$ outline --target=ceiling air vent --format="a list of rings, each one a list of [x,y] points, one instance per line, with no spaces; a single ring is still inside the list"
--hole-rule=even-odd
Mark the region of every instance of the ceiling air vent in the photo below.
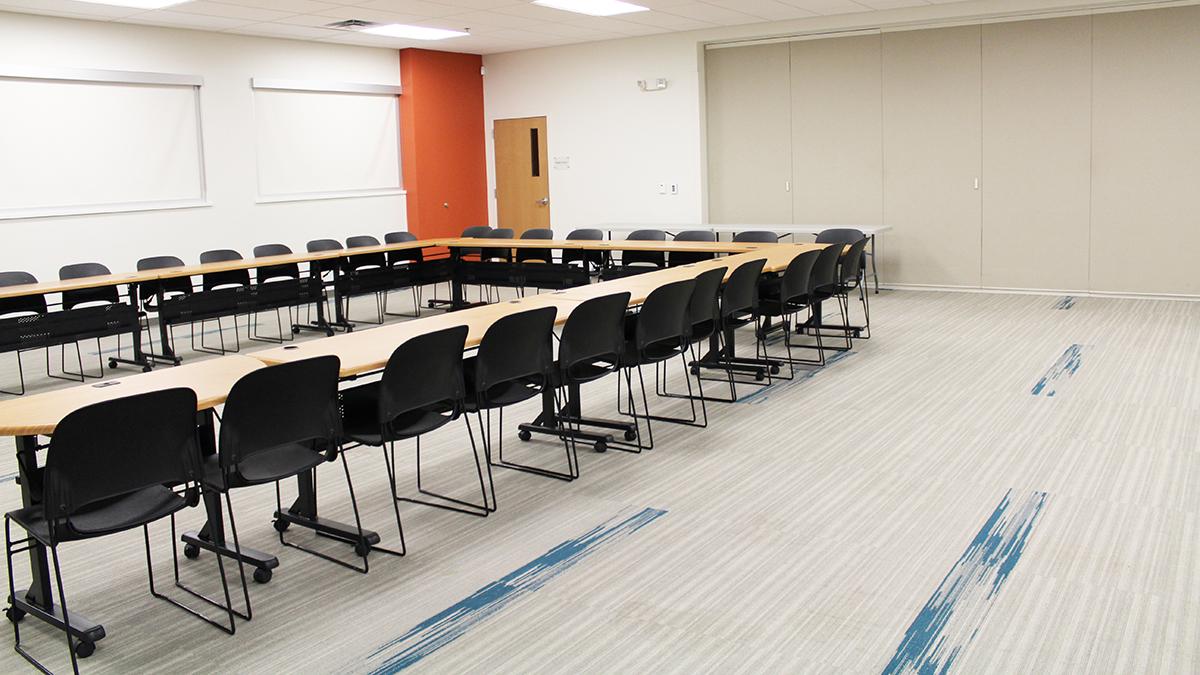
[[[325,27],[333,29],[344,30],[351,30],[356,31],[378,24],[369,21],[354,19],[346,19],[348,20],[339,21],[328,24]]]

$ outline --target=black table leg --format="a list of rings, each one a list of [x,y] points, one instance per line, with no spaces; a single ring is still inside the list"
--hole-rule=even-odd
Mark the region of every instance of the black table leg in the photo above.
[[[152,366],[143,351],[142,346],[142,327],[140,319],[136,313],[140,305],[138,284],[133,283],[129,285],[128,298],[135,311],[131,335],[133,359],[125,359],[120,357],[119,348],[117,356],[108,358],[110,367],[115,368],[118,363],[127,365],[140,366],[144,372],[149,372]]]
[[[556,410],[554,389],[547,388],[542,391],[542,410],[533,422],[519,425],[519,439],[528,441],[533,433],[560,437],[568,436],[580,441],[593,443],[597,451],[603,452],[609,444],[614,442],[613,434],[588,432],[572,429],[571,425],[601,428],[622,432],[624,440],[633,441],[637,436],[636,423],[627,421],[582,417],[580,387],[574,383],[567,386],[568,399],[565,409],[561,413]]]
[[[31,584],[28,589],[17,590],[9,600],[11,607],[61,629],[64,625],[61,609],[55,605],[51,582],[52,573],[49,566],[45,547],[32,540],[29,548]],[[16,440],[19,477],[23,506],[32,506],[42,503],[42,476],[37,464],[36,454],[38,447],[36,436],[18,436]],[[71,611],[69,631],[78,639],[93,643],[104,638],[106,634],[103,626],[88,619],[76,611]]]

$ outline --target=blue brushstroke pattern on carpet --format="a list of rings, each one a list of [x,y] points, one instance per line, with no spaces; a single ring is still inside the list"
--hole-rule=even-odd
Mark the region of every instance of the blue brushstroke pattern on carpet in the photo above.
[[[781,391],[813,378],[819,373],[843,359],[851,356],[854,352],[845,351],[836,353],[826,358],[825,366],[812,367],[796,366],[792,380],[778,380],[770,386],[760,387],[754,391],[737,399],[736,403],[754,405],[758,405],[769,399],[770,394]],[[713,386],[719,387],[724,386],[721,382],[706,384],[709,388]]]
[[[1019,561],[1047,498],[1047,492],[1029,492],[1018,503],[1009,490],[973,540],[913,621],[883,673],[890,675],[901,673],[946,674],[964,650],[979,633],[994,602]]]
[[[1058,310],[1069,310],[1075,305],[1076,299],[1072,296],[1065,296],[1057,301],[1054,308]]]
[[[415,626],[403,635],[383,645],[367,657],[369,671],[376,674],[394,673],[413,665],[435,651],[464,635],[469,629],[505,608],[513,602],[539,589],[606,544],[630,535],[666,514],[665,510],[648,508],[615,524],[598,526],[580,537],[563,542],[532,561],[478,590],[466,598]]]
[[[1058,393],[1060,386],[1064,384],[1078,371],[1082,364],[1083,345],[1074,344],[1069,347],[1063,353],[1033,387],[1031,393],[1035,396],[1053,397]]]

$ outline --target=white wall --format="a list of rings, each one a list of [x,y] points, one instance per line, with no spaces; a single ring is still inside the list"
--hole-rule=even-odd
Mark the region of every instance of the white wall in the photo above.
[[[3,236],[0,251],[0,270],[28,270],[42,279],[56,279],[59,265],[82,261],[100,261],[115,271],[132,271],[138,258],[154,255],[175,255],[194,263],[201,251],[212,248],[235,248],[249,258],[253,245],[278,241],[300,251],[309,239],[369,233],[381,237],[384,232],[405,229],[405,197],[393,196],[256,204],[257,188],[252,77],[399,84],[398,52],[389,50],[14,14],[0,13],[0,65],[148,71],[199,75],[204,78],[201,99],[209,207],[176,210],[0,221]],[[70,157],[47,157],[45,161],[70,162]]]

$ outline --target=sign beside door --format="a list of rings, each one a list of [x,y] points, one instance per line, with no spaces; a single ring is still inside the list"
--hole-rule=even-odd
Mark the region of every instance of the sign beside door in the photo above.
[[[498,227],[513,229],[518,237],[527,229],[550,228],[549,169],[546,132],[546,117],[495,120],[494,125],[495,168]]]

